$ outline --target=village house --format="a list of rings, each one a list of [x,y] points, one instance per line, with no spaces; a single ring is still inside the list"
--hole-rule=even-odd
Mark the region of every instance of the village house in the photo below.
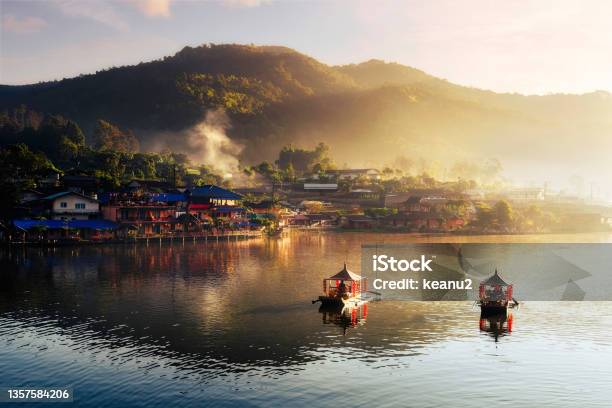
[[[435,231],[440,230],[444,223],[443,219],[435,215],[424,212],[420,213],[399,213],[385,217],[380,220],[381,225],[387,228],[399,229],[416,232]]]
[[[431,208],[429,205],[422,203],[422,198],[419,196],[410,196],[406,201],[398,206],[398,212],[411,213],[417,213],[430,212]]]
[[[21,220],[13,220],[11,229],[8,239],[12,241],[19,241],[23,242],[32,241],[42,242],[57,241],[107,241],[115,239],[115,233],[118,229],[118,225],[110,221],[98,219],[74,220],[41,220],[23,219]]]
[[[39,188],[44,189],[50,189],[54,188],[59,187],[60,183],[60,172],[56,170],[50,170],[42,179],[38,180],[37,184]]]
[[[541,201],[545,199],[545,189],[537,187],[531,187],[529,188],[515,188],[508,191],[506,195],[509,200],[518,202],[525,201]]]
[[[382,198],[383,194],[383,188],[377,185],[361,185],[359,186],[354,186],[349,190],[348,194],[350,198],[358,200],[373,201],[379,202]]]
[[[195,188],[186,192],[188,200],[187,207],[187,213],[192,215],[202,221],[209,221],[216,219],[226,225],[241,225],[246,223],[245,214],[245,209],[240,206],[243,196],[229,190],[213,185],[206,185],[204,186]]]
[[[384,195],[384,207],[391,208],[398,208],[403,206],[406,201],[412,197],[418,197],[419,200],[425,197],[437,197],[456,198],[460,198],[458,194],[449,191],[443,188],[416,188],[408,191],[388,193]]]
[[[338,221],[338,217],[332,214],[318,213],[316,214],[298,214],[287,218],[288,225],[295,227],[320,228],[323,228],[335,226]]]
[[[364,215],[348,215],[341,217],[340,224],[343,228],[354,229],[371,229],[377,226],[377,220],[371,217]]]
[[[272,222],[280,219],[281,206],[277,205],[273,200],[261,200],[263,201],[252,203],[254,202],[244,203],[249,209],[251,211],[250,218],[254,220],[268,220]]]
[[[277,222],[280,227],[287,225],[288,223],[287,219],[294,215],[295,213],[279,203],[275,202],[272,200],[263,200],[256,203],[248,203],[248,206],[251,212],[251,217],[257,219],[266,219]]]
[[[76,192],[68,191],[64,191],[47,196],[37,200],[31,201],[29,204],[33,215],[59,220],[84,220],[98,218],[100,213],[100,205],[97,199]]]
[[[303,183],[303,192],[310,192],[322,194],[325,193],[333,193],[338,191],[338,183]]]
[[[135,235],[142,236],[172,235],[184,231],[186,225],[178,219],[185,211],[186,195],[176,193],[168,193],[146,194],[142,195],[113,193],[103,198],[102,211],[103,218],[117,223]]]

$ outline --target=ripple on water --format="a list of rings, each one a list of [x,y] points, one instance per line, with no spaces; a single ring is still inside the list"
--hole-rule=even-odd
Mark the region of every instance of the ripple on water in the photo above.
[[[216,406],[270,406],[294,404],[297,399],[305,406],[337,405],[360,406],[433,406],[471,407],[477,405],[608,407],[612,394],[607,379],[612,378],[612,367],[606,360],[612,353],[612,341],[608,333],[612,317],[612,305],[607,303],[571,302],[562,303],[526,302],[514,316],[512,334],[480,331],[478,311],[466,302],[424,303],[381,302],[369,304],[367,318],[355,326],[324,322],[316,307],[309,303],[329,265],[358,257],[360,241],[345,235],[340,242],[324,235],[299,241],[299,245],[268,242],[212,247],[199,246],[142,248],[81,248],[88,261],[80,263],[80,257],[64,256],[61,249],[54,253],[54,262],[47,264],[45,251],[31,253],[27,264],[22,263],[10,274],[15,291],[0,299],[0,373],[19,384],[73,385],[80,404],[95,406],[184,406],[204,401]],[[51,282],[34,271],[47,269]]]

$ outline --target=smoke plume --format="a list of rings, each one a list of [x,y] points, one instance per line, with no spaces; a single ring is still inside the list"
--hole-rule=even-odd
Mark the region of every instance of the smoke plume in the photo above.
[[[195,163],[208,165],[218,170],[225,176],[230,176],[238,171],[239,163],[237,156],[240,154],[244,147],[234,142],[227,136],[226,131],[230,126],[230,120],[222,109],[207,112],[204,120],[191,128],[185,131],[187,147],[186,155]]]

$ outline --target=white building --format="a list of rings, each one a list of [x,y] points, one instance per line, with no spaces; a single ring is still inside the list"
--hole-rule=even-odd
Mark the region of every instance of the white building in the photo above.
[[[69,191],[66,191],[48,196],[42,199],[49,204],[47,204],[53,219],[70,219],[79,220],[88,219],[99,214],[100,210],[99,202],[94,198],[78,193]]]
[[[536,187],[530,187],[528,188],[515,188],[508,191],[507,196],[510,200],[515,201],[539,201],[544,200],[545,196],[545,189]]]

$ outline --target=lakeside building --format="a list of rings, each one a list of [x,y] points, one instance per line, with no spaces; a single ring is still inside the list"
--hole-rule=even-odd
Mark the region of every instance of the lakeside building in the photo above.
[[[374,185],[357,185],[350,188],[348,194],[351,199],[363,201],[372,201],[380,204],[377,205],[384,205],[384,194],[383,189],[381,186],[373,184]]]
[[[287,206],[272,200],[263,200],[256,203],[246,203],[251,213],[250,218],[254,220],[266,219],[277,223],[280,228],[288,225],[288,219],[296,214],[294,211],[290,210]]]
[[[43,178],[38,181],[38,186],[42,189],[51,189],[59,187],[61,183],[60,172],[56,170],[50,170]]]
[[[377,220],[371,217],[364,215],[348,215],[341,217],[340,224],[343,228],[356,229],[371,229],[379,225],[378,224]]]
[[[425,197],[437,197],[453,199],[465,198],[462,194],[452,192],[443,188],[415,188],[407,191],[390,193],[385,194],[384,199],[384,207],[391,208],[398,208],[404,205],[409,198],[416,197],[412,200],[420,200]]]
[[[106,220],[97,219],[95,220],[37,220],[26,219],[12,221],[12,231],[9,231],[9,240],[19,240],[23,242],[60,241],[76,241],[80,240],[99,241],[105,241],[115,239],[115,233],[119,227],[116,223]]]
[[[207,185],[186,191],[187,200],[186,213],[194,217],[201,222],[210,223],[215,218],[218,222],[220,227],[242,227],[249,226],[249,221],[246,216],[246,211],[241,205],[243,196],[232,191],[213,185]]]
[[[30,209],[31,214],[38,217],[43,217],[56,220],[83,220],[99,218],[100,212],[100,205],[97,199],[83,194],[71,191],[64,191],[55,194],[32,200],[27,203]]]
[[[338,183],[303,183],[303,191],[307,192],[322,193],[332,193],[338,191]]]
[[[310,228],[325,228],[332,227],[338,224],[338,217],[332,214],[317,213],[315,214],[298,214],[287,218],[287,224],[293,227]]]
[[[525,201],[543,201],[546,196],[546,192],[545,188],[533,187],[527,188],[515,188],[508,191],[505,195],[509,200],[518,202]]]
[[[454,216],[445,218],[435,214],[427,213],[399,213],[384,217],[379,220],[379,225],[384,228],[401,229],[416,232],[446,232],[459,230],[467,224],[466,220],[460,217]]]
[[[137,195],[129,193],[112,193],[103,199],[102,212],[103,218],[117,223],[127,229],[132,234],[140,236],[167,235],[177,234],[185,230],[184,220],[179,219],[180,215],[185,213],[186,196],[184,194],[164,193]]]

